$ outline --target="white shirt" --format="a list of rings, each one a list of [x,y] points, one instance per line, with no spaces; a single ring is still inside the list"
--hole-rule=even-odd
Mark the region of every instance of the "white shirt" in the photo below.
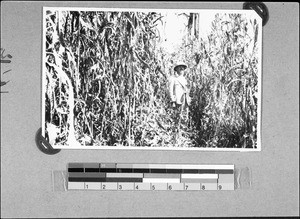
[[[183,95],[186,93],[187,81],[184,76],[180,75],[181,76],[175,77],[174,76],[170,78],[170,88],[169,86],[171,98],[172,101],[177,103],[178,104],[182,104],[184,103],[184,99]]]

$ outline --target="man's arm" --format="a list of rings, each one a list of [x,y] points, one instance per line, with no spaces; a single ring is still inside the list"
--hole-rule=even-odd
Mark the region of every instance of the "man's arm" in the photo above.
[[[171,100],[173,103],[176,99],[174,92],[174,79],[175,78],[171,77],[169,83],[169,92],[171,99]]]

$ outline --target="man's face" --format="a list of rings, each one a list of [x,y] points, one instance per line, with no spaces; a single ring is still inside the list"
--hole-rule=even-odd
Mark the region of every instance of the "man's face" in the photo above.
[[[180,75],[182,75],[185,68],[183,66],[179,66],[178,68],[177,66],[177,73]]]

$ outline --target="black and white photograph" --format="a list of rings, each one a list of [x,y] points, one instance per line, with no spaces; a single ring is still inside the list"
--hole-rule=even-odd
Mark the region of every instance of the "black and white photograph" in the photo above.
[[[83,8],[43,7],[42,110],[42,127],[43,135],[55,149],[130,149],[232,151],[261,151],[261,101],[262,23],[261,18],[252,10],[147,9],[119,8]]]

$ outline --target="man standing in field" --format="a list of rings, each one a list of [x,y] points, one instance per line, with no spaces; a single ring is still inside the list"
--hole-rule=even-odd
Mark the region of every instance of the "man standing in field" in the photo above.
[[[188,93],[188,83],[185,77],[184,76],[184,71],[187,67],[187,65],[186,64],[182,62],[178,62],[174,67],[175,75],[170,77],[169,92],[170,92],[171,102],[173,110],[173,119],[175,123],[175,128],[179,129],[181,116],[182,116],[182,111],[187,108],[187,107],[190,103],[190,101]]]

